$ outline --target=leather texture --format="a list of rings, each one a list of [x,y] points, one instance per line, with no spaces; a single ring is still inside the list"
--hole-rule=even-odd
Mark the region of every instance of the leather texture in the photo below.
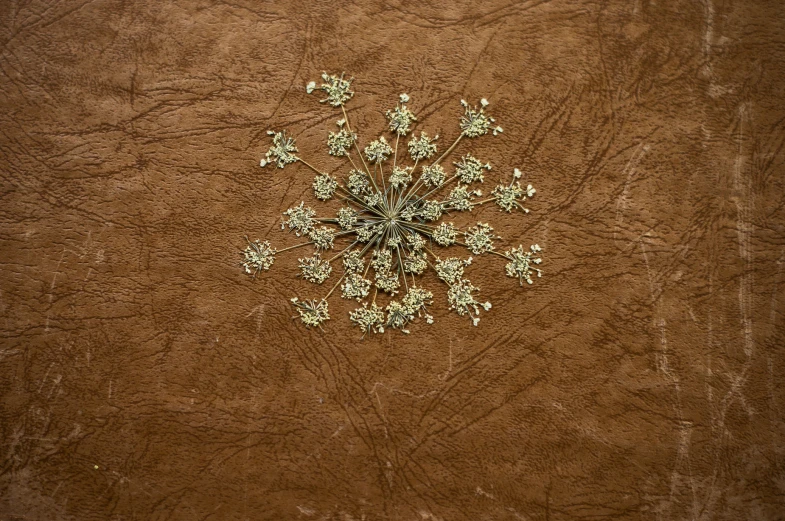
[[[780,2],[727,0],[356,2],[9,0],[0,4],[0,253],[2,257],[0,383],[0,520],[533,520],[776,520],[785,517],[785,357],[785,154],[785,23]],[[333,298],[324,334],[292,320],[291,297],[316,298],[324,291],[296,278],[298,251],[280,254],[271,270],[252,281],[238,266],[245,235],[283,248],[299,240],[280,229],[281,211],[304,200],[327,215],[336,205],[315,201],[307,168],[259,169],[270,129],[291,131],[305,159],[340,174],[347,166],[326,154],[325,138],[340,114],[304,90],[323,71],[353,75],[356,96],[346,105],[363,143],[378,136],[400,92],[410,94],[420,129],[439,134],[442,147],[456,137],[461,98],[475,104],[484,96],[504,132],[459,146],[494,164],[483,188],[519,168],[538,191],[524,217],[485,207],[461,222],[490,222],[508,246],[540,244],[545,275],[526,288],[504,275],[504,260],[482,255],[466,272],[493,306],[477,327],[447,310],[445,288],[429,273],[422,284],[435,293],[434,324],[415,323],[409,336],[395,332],[361,339],[346,317],[353,304]]]

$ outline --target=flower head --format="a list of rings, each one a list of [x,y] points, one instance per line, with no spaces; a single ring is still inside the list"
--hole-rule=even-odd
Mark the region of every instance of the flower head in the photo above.
[[[446,247],[450,246],[456,242],[458,232],[453,223],[446,223],[442,222],[435,228],[432,235],[434,240],[438,245]]]
[[[358,325],[363,332],[363,336],[368,333],[383,333],[385,316],[382,308],[373,303],[369,308],[367,303],[363,303],[363,306],[350,313],[350,321]]]
[[[368,160],[372,163],[378,164],[388,159],[389,155],[392,154],[393,150],[387,142],[383,135],[378,140],[374,140],[365,147],[364,151]]]
[[[479,322],[479,308],[481,307],[487,311],[491,308],[491,302],[480,303],[475,299],[474,294],[479,292],[479,288],[473,286],[470,281],[465,279],[452,284],[448,292],[448,301],[450,305],[450,309],[455,310],[460,317],[468,314],[472,316],[474,325],[477,326]]]
[[[483,111],[488,105],[487,100],[482,99],[480,108],[471,108],[465,100],[460,100],[465,112],[461,119],[460,126],[463,136],[473,138],[487,134],[491,126],[496,120],[488,115]],[[494,135],[502,131],[501,127],[496,127],[493,131]]]
[[[341,207],[338,211],[337,216],[337,220],[340,227],[344,230],[348,230],[352,228],[358,221],[358,212],[354,208],[350,207]]]
[[[313,187],[315,195],[319,200],[329,200],[334,194],[338,184],[336,179],[328,174],[324,173],[314,177]]]
[[[335,237],[335,233],[333,229],[323,226],[312,229],[309,233],[309,237],[313,242],[317,250],[325,250],[333,248],[333,244]]]
[[[244,259],[242,263],[246,273],[251,274],[255,277],[259,272],[269,270],[275,259],[276,250],[270,246],[269,241],[260,242],[259,240],[252,242],[248,241],[248,247],[241,253]]]
[[[438,164],[423,167],[422,170],[421,180],[426,186],[435,187],[440,187],[444,183],[446,176],[445,172],[442,166]]]
[[[481,194],[480,190],[469,191],[465,185],[457,185],[451,192],[446,202],[451,208],[460,211],[470,211],[473,206],[473,197]]]
[[[290,300],[297,310],[302,321],[307,327],[320,327],[321,323],[327,320],[329,320],[328,305],[327,301],[323,300],[317,301],[312,299],[301,301],[296,297],[295,297]]]
[[[306,280],[313,283],[320,284],[324,282],[328,278],[331,273],[332,269],[328,261],[322,260],[319,253],[315,252],[313,256],[304,258],[298,259],[302,277]]]
[[[435,269],[438,277],[443,281],[449,284],[455,283],[462,279],[465,267],[471,264],[473,258],[469,257],[467,260],[463,260],[453,257],[444,260],[438,259],[436,260]]]
[[[393,109],[386,112],[386,116],[388,120],[389,130],[394,133],[400,136],[405,136],[410,130],[410,125],[418,119],[415,116],[403,102]],[[408,95],[406,99],[408,102]]]
[[[491,169],[491,165],[486,163],[485,165],[471,154],[465,154],[459,161],[454,163],[456,167],[456,174],[462,183],[468,184],[477,181],[483,182],[484,174],[483,170],[490,171]]]
[[[328,151],[329,154],[335,156],[340,157],[348,155],[349,150],[356,140],[356,135],[343,128],[342,128],[337,132],[330,132],[327,139]],[[345,123],[344,120],[340,120],[338,124],[342,125]]]
[[[542,262],[541,258],[533,258],[534,255],[541,251],[540,246],[536,244],[531,246],[529,251],[525,251],[522,245],[517,248],[513,248],[504,254],[511,260],[506,266],[507,277],[518,277],[521,287],[524,280],[529,284],[533,283],[531,276],[536,271],[537,277],[541,277],[541,270],[531,265],[538,265]]]
[[[297,158],[294,154],[298,152],[295,142],[295,139],[286,135],[286,131],[276,132],[268,130],[267,134],[273,136],[273,143],[260,163],[261,168],[273,163],[279,168],[283,168],[288,164],[295,162]]]
[[[438,139],[438,135],[432,139],[424,132],[420,132],[420,138],[413,137],[408,144],[409,153],[413,161],[419,161],[430,158],[436,153],[437,147],[434,142]]]
[[[412,178],[412,167],[401,167],[396,165],[393,170],[389,178],[390,184],[394,189],[400,189],[406,186],[411,182]]]
[[[304,202],[301,202],[300,205],[289,209],[282,214],[289,217],[283,220],[281,227],[283,230],[288,224],[289,230],[294,230],[296,235],[298,236],[309,233],[313,228],[315,222],[314,217],[316,213],[311,207],[304,207]]]
[[[476,226],[471,228],[465,232],[465,237],[467,246],[470,251],[475,254],[480,254],[494,250],[493,240],[499,238],[493,234],[493,229],[489,224],[478,223]]]
[[[344,253],[343,260],[343,264],[344,270],[348,273],[358,273],[362,272],[365,267],[365,262],[362,256],[362,252],[358,250],[353,250],[348,252]]]
[[[344,73],[341,73],[340,77],[323,72],[321,76],[324,83],[318,88],[327,94],[326,98],[319,101],[322,103],[327,103],[334,107],[342,106],[347,101],[352,98],[355,93],[349,90],[353,79],[344,79]],[[311,82],[307,88],[309,93],[316,89],[315,82]]]
[[[342,297],[346,299],[355,299],[359,301],[363,298],[367,297],[369,293],[371,282],[358,273],[349,273],[345,278],[341,287],[342,289]]]

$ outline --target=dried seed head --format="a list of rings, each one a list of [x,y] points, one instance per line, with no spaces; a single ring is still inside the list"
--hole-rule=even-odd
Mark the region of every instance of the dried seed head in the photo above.
[[[406,186],[411,182],[412,178],[412,167],[405,167],[395,166],[392,172],[389,177],[389,183],[392,187],[396,189],[400,189]]]
[[[433,239],[438,245],[446,247],[450,246],[456,242],[458,232],[453,223],[439,223],[433,232]]]
[[[383,135],[378,140],[374,140],[365,147],[364,151],[369,162],[377,164],[388,159],[389,156],[393,151]]]
[[[314,243],[317,250],[325,250],[333,248],[333,244],[335,236],[335,231],[327,227],[321,226],[323,227],[312,229],[309,233],[309,237]]]
[[[358,170],[351,170],[348,175],[347,184],[348,189],[355,195],[370,193],[371,189],[371,184],[367,175],[365,172]]]
[[[369,308],[367,303],[363,303],[363,307],[358,308],[350,313],[350,321],[358,325],[363,332],[363,336],[368,333],[384,333],[384,321],[385,319],[383,309],[373,302]]]
[[[345,129],[342,129],[336,133],[332,132],[329,133],[327,141],[328,149],[328,154],[339,157],[347,156],[351,147],[354,143],[356,139],[356,134],[354,134]]]
[[[314,177],[313,187],[315,195],[319,200],[328,200],[333,196],[338,185],[337,180],[328,174],[324,173]]]
[[[450,309],[455,310],[460,317],[468,314],[473,317],[475,326],[479,322],[478,318],[473,316],[479,314],[479,307],[485,308],[485,304],[481,304],[475,299],[474,294],[479,292],[479,288],[473,286],[469,280],[463,279],[451,285],[448,291],[448,301],[450,305]],[[487,308],[490,309],[490,304]]]
[[[436,153],[437,147],[434,142],[438,139],[438,135],[432,139],[424,132],[420,132],[420,138],[413,137],[408,144],[408,150],[413,161],[420,161],[431,157]]]
[[[470,211],[473,206],[473,196],[478,195],[478,191],[469,191],[465,185],[459,185],[452,190],[446,202],[450,208],[460,211]]]
[[[477,181],[483,182],[484,174],[483,170],[491,170],[491,165],[487,163],[483,165],[482,162],[470,154],[465,154],[459,161],[454,163],[456,167],[456,173],[462,183],[468,184]]]
[[[393,109],[386,112],[386,116],[388,120],[390,131],[400,136],[405,136],[410,131],[410,127],[413,122],[417,120],[414,114],[404,105],[403,94],[401,97],[402,104],[397,106]]]
[[[487,134],[492,124],[495,120],[487,115],[484,110],[488,103],[483,104],[479,110],[475,107],[471,108],[466,101],[462,100],[461,101],[465,111],[463,116],[461,117],[460,126],[463,136],[472,138]],[[497,128],[494,132],[498,132]]]
[[[350,207],[342,207],[338,210],[337,217],[338,223],[340,227],[344,230],[348,230],[352,228],[358,221],[358,213],[354,208]]]
[[[351,250],[353,251],[346,252],[343,257],[343,262],[344,270],[348,273],[359,273],[363,271],[365,264],[363,257],[361,255],[361,251],[357,250]]]
[[[453,284],[462,279],[465,266],[471,265],[472,258],[465,260],[452,257],[444,260],[438,259],[436,261],[435,268],[437,275],[440,279],[448,284]]]
[[[506,266],[507,277],[518,277],[521,287],[524,280],[529,284],[533,283],[531,276],[535,271],[540,278],[543,272],[539,269],[531,265],[538,265],[543,261],[539,258],[533,258],[534,255],[541,251],[541,248],[536,244],[531,246],[529,251],[525,251],[522,245],[517,248],[513,248],[504,254],[511,260]]]
[[[420,251],[418,252],[411,252],[407,254],[403,261],[404,270],[408,273],[413,273],[419,275],[423,273],[427,268],[427,263],[426,256],[424,251]]]
[[[316,213],[311,207],[304,207],[304,201],[298,206],[289,209],[282,214],[288,216],[288,219],[284,219],[281,226],[283,230],[288,224],[289,230],[294,230],[296,235],[307,234],[312,230],[315,222],[314,217]]]
[[[338,107],[344,105],[346,101],[352,98],[354,94],[350,89],[351,83],[354,79],[344,79],[345,73],[341,73],[340,77],[333,75],[329,75],[324,71],[321,76],[324,83],[318,88],[327,94],[326,98],[319,101],[322,103],[327,103],[334,107]],[[316,89],[315,82],[311,82],[308,86],[310,89],[309,93]]]
[[[355,299],[359,301],[368,296],[371,284],[371,282],[358,273],[349,273],[345,278],[341,287],[342,289],[342,297],[346,299]]]
[[[287,136],[285,131],[278,132],[268,131],[268,135],[273,136],[273,143],[260,163],[261,168],[273,163],[279,168],[283,168],[288,164],[295,162],[297,158],[294,154],[298,152],[294,138]]]
[[[299,301],[297,297],[291,299],[291,301],[297,310],[303,323],[308,327],[319,327],[324,321],[329,320],[328,305],[327,301],[323,300],[317,301],[312,299],[310,300]]]
[[[478,223],[477,225],[469,229],[465,233],[466,245],[470,251],[475,254],[480,254],[494,250],[493,240],[499,238],[493,234],[493,229],[489,224]]]
[[[422,169],[421,179],[424,184],[431,187],[440,187],[444,183],[446,176],[444,169],[441,165],[435,164],[437,165],[424,166]]]
[[[253,242],[248,241],[248,247],[241,253],[244,259],[242,265],[246,273],[251,274],[255,277],[259,272],[269,270],[275,259],[276,250],[270,246],[268,241],[261,242],[257,240]]]
[[[322,260],[319,253],[315,252],[313,256],[304,258],[298,259],[302,277],[306,280],[313,283],[320,284],[324,282],[328,278],[331,273],[332,269],[328,261]]]

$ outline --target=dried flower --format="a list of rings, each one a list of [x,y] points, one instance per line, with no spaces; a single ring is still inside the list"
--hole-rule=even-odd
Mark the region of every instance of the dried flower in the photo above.
[[[440,187],[444,183],[446,176],[444,169],[441,165],[435,164],[437,165],[423,166],[422,171],[421,180],[426,186],[435,187]]]
[[[431,157],[436,153],[437,147],[434,143],[438,138],[438,135],[431,140],[424,131],[420,133],[420,138],[413,137],[408,144],[409,153],[413,161],[420,161]]]
[[[368,296],[371,282],[358,273],[349,273],[345,278],[341,287],[342,289],[342,297],[346,299],[355,299],[359,301]]]
[[[350,320],[359,326],[363,332],[363,336],[368,333],[384,333],[384,313],[382,309],[373,302],[369,308],[367,303],[363,303],[363,307],[358,308],[350,313]]]
[[[410,183],[412,179],[412,167],[405,167],[395,166],[389,178],[390,185],[396,189],[400,189],[404,187]]]
[[[328,75],[325,71],[321,77],[324,82],[319,89],[327,93],[327,98],[319,101],[322,103],[327,103],[335,107],[341,106],[353,96],[355,92],[349,91],[352,79],[346,80],[343,73],[338,77],[334,75]],[[315,89],[315,81],[312,87],[309,83],[310,93]]]
[[[294,230],[296,235],[298,236],[309,233],[313,228],[315,221],[313,217],[317,214],[311,207],[304,207],[304,202],[301,202],[299,206],[288,209],[288,210],[282,214],[288,216],[289,218],[283,220],[281,228],[284,229],[288,224],[289,230]]]
[[[313,242],[317,250],[325,250],[333,248],[333,244],[335,236],[335,232],[330,228],[324,226],[312,229],[309,233],[309,237]]]
[[[371,191],[371,186],[368,175],[364,172],[357,170],[351,170],[348,176],[347,185],[348,188],[353,194],[358,195],[368,193]]]
[[[295,139],[286,135],[286,131],[276,132],[268,130],[267,134],[273,136],[273,144],[269,149],[264,158],[260,161],[260,166],[264,167],[273,162],[279,168],[283,168],[288,164],[295,162],[297,158],[294,154],[298,152],[295,142]]]
[[[436,261],[435,268],[437,275],[440,279],[448,284],[453,284],[462,279],[465,267],[471,264],[472,260],[471,256],[467,260],[463,260],[452,257],[444,260],[438,259]]]
[[[342,204],[334,218],[316,218],[316,212],[302,202],[283,213],[282,228],[309,237],[309,241],[276,250],[267,241],[250,243],[241,253],[243,270],[254,275],[271,268],[277,254],[311,245],[314,253],[299,259],[300,276],[308,282],[321,284],[332,275],[331,262],[342,256],[343,273],[320,300],[291,300],[306,327],[320,327],[329,317],[327,301],[337,289],[342,298],[357,300],[362,305],[349,313],[349,319],[365,334],[394,329],[407,333],[412,323],[423,318],[429,324],[434,320],[427,310],[433,302],[433,293],[416,285],[416,278],[431,268],[446,286],[448,306],[462,316],[469,315],[477,326],[481,309],[488,311],[492,304],[477,301],[478,288],[465,278],[464,269],[472,263],[472,258],[447,257],[443,261],[431,251],[432,243],[447,248],[457,244],[465,247],[475,255],[492,252],[506,260],[506,274],[531,284],[534,273],[540,276],[539,246],[511,248],[503,254],[495,251],[493,228],[484,222],[460,231],[452,222],[442,222],[444,211],[467,211],[491,201],[508,212],[515,208],[525,209],[521,203],[535,193],[530,184],[525,190],[520,183],[521,171],[515,168],[511,184],[497,184],[489,199],[477,200],[482,191],[470,188],[470,183],[483,182],[491,168],[466,151],[455,163],[455,175],[448,176],[440,163],[469,138],[503,131],[485,111],[489,103],[483,98],[478,109],[464,102],[459,124],[461,133],[435,162],[437,138],[421,131],[404,142],[399,137],[410,135],[418,119],[407,107],[409,96],[401,93],[399,103],[387,113],[387,128],[395,138],[392,144],[383,135],[358,151],[358,137],[349,122],[343,105],[352,98],[351,78],[323,73],[321,87],[311,81],[306,87],[306,92],[323,91],[327,96],[322,102],[339,109],[343,118],[337,122],[338,129],[327,133],[327,152],[334,157],[346,157],[349,164],[341,181],[300,158],[294,139],[281,132],[271,132],[272,144],[261,164],[281,167],[296,162],[318,173],[313,182],[315,198],[324,202],[340,193]],[[342,250],[327,261],[320,253],[331,248]],[[421,177],[414,182],[413,175],[422,161]],[[381,163],[394,157],[392,168],[387,168]],[[403,283],[406,289],[402,298],[395,299]],[[409,153],[400,153],[399,145]]]
[[[401,99],[402,104],[396,106],[393,110],[389,110],[386,112],[386,116],[389,122],[389,130],[394,133],[404,137],[410,130],[410,125],[418,119],[415,116],[406,106],[403,96],[406,96],[406,101],[408,101],[408,96],[402,94]]]
[[[354,250],[345,253],[343,257],[343,264],[344,270],[348,273],[358,273],[362,272],[365,267],[365,262],[362,256],[362,252],[358,250]]]
[[[480,254],[494,250],[493,240],[499,238],[493,234],[493,229],[489,224],[478,223],[476,226],[471,228],[465,232],[465,237],[467,246],[470,251],[475,254]]]
[[[340,157],[348,155],[349,150],[356,140],[356,135],[343,128],[336,133],[330,132],[327,139],[328,151],[329,154],[335,156]],[[339,123],[343,123],[342,119]]]
[[[434,230],[432,234],[433,239],[438,245],[446,247],[450,246],[456,242],[458,232],[453,223],[440,223]]]
[[[541,251],[540,246],[536,244],[531,246],[529,251],[525,251],[522,245],[517,248],[513,248],[504,254],[511,260],[506,266],[506,272],[509,277],[518,277],[521,287],[525,279],[528,284],[534,283],[531,277],[533,272],[537,272],[537,277],[541,277],[542,273],[540,269],[531,266],[538,265],[543,261],[539,258],[532,258],[533,255]]]
[[[354,208],[350,207],[341,207],[338,211],[337,216],[337,220],[340,227],[344,230],[348,230],[352,228],[358,221],[358,212]]]
[[[248,246],[245,250],[241,252],[245,260],[241,263],[244,268],[246,273],[251,274],[255,277],[259,272],[269,270],[275,259],[276,250],[270,246],[269,241],[260,242],[259,240],[251,242],[246,239]]]
[[[313,256],[304,258],[298,259],[302,277],[306,280],[313,283],[320,284],[324,282],[328,278],[331,273],[332,269],[328,261],[322,260],[319,253],[315,252]]]
[[[327,200],[331,198],[335,192],[338,184],[336,179],[325,173],[315,176],[313,186],[315,196],[320,200]]]
[[[369,162],[377,164],[388,159],[389,155],[392,154],[393,150],[389,145],[383,135],[378,140],[374,140],[365,147],[364,151]]]
[[[308,300],[300,301],[296,296],[290,300],[297,310],[303,323],[308,327],[320,327],[321,323],[329,319],[328,304],[326,300],[317,301],[315,300]]]
[[[477,181],[483,182],[484,177],[483,170],[491,171],[491,165],[486,163],[485,165],[471,154],[465,154],[459,161],[454,163],[456,167],[456,174],[462,183],[468,184]]]

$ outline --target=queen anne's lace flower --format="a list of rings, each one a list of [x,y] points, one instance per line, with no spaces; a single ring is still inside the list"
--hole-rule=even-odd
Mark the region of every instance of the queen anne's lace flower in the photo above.
[[[540,246],[536,244],[531,246],[529,251],[525,251],[522,245],[517,248],[513,248],[505,253],[511,260],[506,266],[506,272],[509,277],[518,277],[521,287],[524,280],[529,284],[533,283],[531,276],[536,271],[537,277],[541,277],[542,273],[539,269],[531,265],[538,265],[543,261],[539,258],[532,257],[541,251]]]
[[[333,248],[333,244],[335,237],[335,232],[330,228],[324,226],[312,229],[309,233],[309,237],[313,242],[317,250],[325,250]]]
[[[304,202],[301,202],[299,206],[291,208],[283,213],[289,218],[283,220],[281,228],[283,229],[288,225],[289,229],[294,231],[297,236],[304,234],[308,234],[313,228],[315,222],[314,217],[316,213],[311,207],[304,207]]]
[[[320,327],[321,323],[329,319],[328,304],[326,300],[317,301],[315,300],[308,300],[300,301],[296,296],[290,300],[297,310],[303,323],[308,327]]]
[[[363,336],[368,333],[384,333],[384,324],[385,318],[383,310],[373,302],[369,308],[367,303],[363,303],[363,306],[350,313],[350,321],[358,325],[363,332]]]
[[[410,130],[410,125],[418,119],[414,115],[403,103],[386,112],[386,115],[389,123],[388,127],[391,132],[400,136],[405,136]],[[408,102],[408,95],[406,99]]]
[[[422,167],[422,172],[421,179],[424,184],[431,187],[440,187],[444,183],[446,176],[444,169],[439,164]]]
[[[350,149],[356,139],[356,135],[342,128],[337,133],[330,132],[327,139],[328,151],[329,154],[335,156],[340,157],[348,155]],[[343,119],[338,123],[343,125]]]
[[[306,280],[313,283],[320,284],[322,283],[330,276],[332,269],[328,261],[322,260],[320,254],[317,252],[310,257],[298,259],[302,277]]]
[[[456,167],[456,174],[462,183],[468,184],[477,181],[483,182],[484,178],[484,174],[483,170],[490,171],[491,169],[491,165],[486,163],[484,166],[480,160],[479,160],[470,154],[465,154],[459,161],[454,163]]]
[[[259,272],[269,270],[275,259],[276,250],[270,246],[269,241],[260,242],[259,240],[252,242],[248,241],[248,247],[242,253],[244,259],[242,263],[246,273],[256,276]]]
[[[264,167],[273,163],[279,168],[283,168],[288,164],[295,162],[297,158],[294,154],[298,152],[294,138],[287,136],[285,131],[278,132],[268,131],[267,134],[273,136],[273,144],[269,149],[264,158],[260,163],[260,167]]]
[[[315,253],[299,259],[299,276],[311,283],[322,284],[330,277],[334,266],[342,272],[321,299],[291,300],[306,327],[320,327],[329,317],[327,300],[334,294],[360,302],[361,306],[349,313],[349,319],[365,334],[395,329],[408,333],[412,322],[434,322],[434,317],[427,312],[433,301],[433,293],[417,285],[417,278],[432,267],[447,289],[447,301],[450,309],[478,324],[481,309],[488,311],[492,305],[477,301],[478,290],[464,275],[473,258],[437,257],[432,250],[435,245],[446,248],[458,244],[475,254],[494,252],[488,260],[506,259],[505,274],[531,284],[534,274],[540,276],[539,246],[511,248],[504,253],[495,252],[493,228],[487,223],[460,229],[452,223],[441,221],[445,212],[470,210],[491,201],[504,210],[523,209],[522,202],[536,191],[529,185],[524,189],[520,181],[522,173],[515,168],[511,184],[498,183],[489,199],[480,200],[481,190],[470,189],[471,183],[483,182],[492,168],[463,149],[471,138],[502,132],[486,112],[487,100],[480,100],[480,108],[471,107],[464,101],[458,126],[461,133],[437,160],[436,136],[420,131],[418,136],[410,135],[418,119],[408,106],[409,96],[402,93],[399,103],[386,113],[388,134],[368,143],[362,151],[343,105],[352,98],[351,78],[323,73],[321,86],[311,81],[306,88],[307,92],[321,91],[327,95],[321,102],[339,109],[342,118],[327,136],[327,152],[336,158],[346,157],[345,175],[334,177],[301,158],[294,139],[283,132],[269,132],[273,142],[260,164],[282,168],[295,162],[318,174],[313,181],[314,197],[320,201],[340,196],[341,202],[334,217],[317,218],[315,211],[302,202],[284,212],[281,227],[309,239],[276,251],[268,241],[250,243],[241,253],[243,270],[254,276],[271,268],[277,255],[296,248],[311,246]],[[441,164],[455,150],[463,155],[454,163],[455,173],[448,176]],[[328,259],[322,259],[321,253],[333,247],[341,251]],[[419,179],[413,180],[416,166],[422,166]],[[383,163],[391,159],[391,167]]]
[[[341,106],[355,94],[350,89],[352,79],[344,79],[343,72],[340,77],[333,75],[328,75],[325,71],[321,76],[324,83],[318,88],[327,94],[327,97],[319,102],[331,104],[334,108]],[[316,89],[314,81],[306,87],[309,93]]]
[[[377,164],[388,159],[389,155],[393,153],[393,150],[387,142],[383,135],[378,140],[374,140],[365,147],[364,151],[368,160],[372,163]]]
[[[404,187],[410,183],[412,179],[412,171],[411,167],[403,167],[395,166],[389,178],[390,185],[395,189],[399,189]]]
[[[319,200],[327,200],[331,198],[335,192],[338,185],[337,180],[331,176],[325,173],[318,175],[314,178],[313,187],[315,195]]]
[[[420,161],[432,157],[438,148],[434,142],[438,139],[438,135],[432,139],[424,132],[420,132],[420,138],[413,137],[408,144],[409,153],[413,161]]]
[[[478,223],[477,225],[469,229],[465,232],[466,244],[470,251],[475,254],[480,254],[494,250],[493,240],[499,238],[493,234],[493,229],[489,224]]]
[[[440,223],[434,230],[432,234],[433,239],[438,245],[446,247],[453,245],[457,239],[458,232],[453,223]]]

